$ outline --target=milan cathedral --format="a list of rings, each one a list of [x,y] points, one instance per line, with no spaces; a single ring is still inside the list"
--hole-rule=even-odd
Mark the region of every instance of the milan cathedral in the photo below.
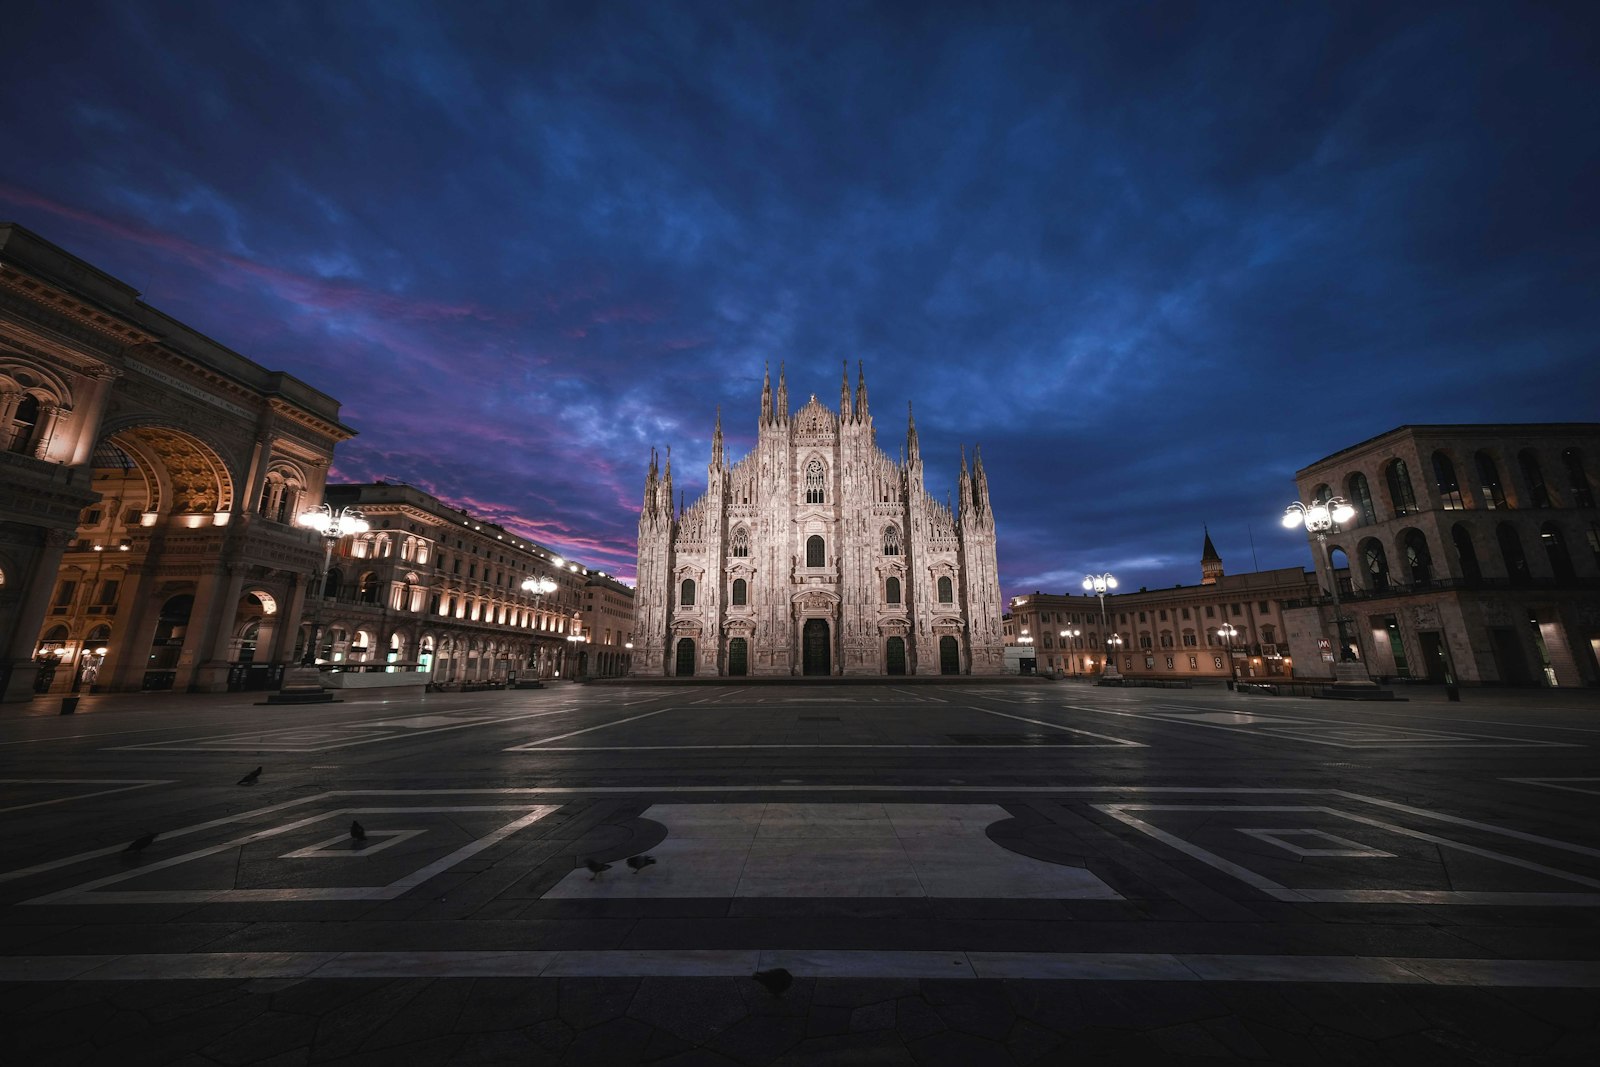
[[[914,419],[909,414],[903,461],[897,461],[878,448],[862,369],[852,398],[846,368],[837,413],[813,396],[792,414],[782,367],[776,390],[764,376],[757,448],[732,465],[727,464],[719,412],[712,442],[707,493],[686,508],[674,508],[670,451],[664,465],[652,450],[639,523],[633,674],[651,676],[999,674],[1002,666],[1001,596],[996,562],[995,527],[981,454],[975,449],[970,472],[963,447],[956,507],[928,496]]]

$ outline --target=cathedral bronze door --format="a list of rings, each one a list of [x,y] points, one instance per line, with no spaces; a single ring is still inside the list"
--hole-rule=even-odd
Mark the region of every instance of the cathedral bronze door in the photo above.
[[[960,660],[959,645],[955,637],[949,636],[942,636],[939,643],[940,655],[940,673],[946,675],[955,675],[960,673]]]
[[[899,636],[889,637],[887,644],[887,674],[892,675],[904,675],[906,671],[905,640]]]
[[[728,654],[728,676],[745,676],[748,672],[748,651],[747,640],[743,637],[730,639]]]
[[[691,638],[681,638],[677,646],[675,674],[679,676],[692,676],[695,672],[695,658],[696,650],[695,641]]]
[[[805,622],[803,630],[803,674],[808,675],[827,675],[831,673],[829,630],[827,621],[822,619],[810,619]]]

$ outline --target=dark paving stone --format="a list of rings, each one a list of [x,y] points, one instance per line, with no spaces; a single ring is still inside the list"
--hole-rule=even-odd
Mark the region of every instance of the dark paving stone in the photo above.
[[[739,1021],[717,1035],[707,1044],[709,1049],[746,1064],[766,1064],[781,1056],[807,1037],[806,1021],[799,1017],[769,1016],[752,1016]]]
[[[562,1021],[577,1031],[583,1031],[624,1017],[637,991],[640,980],[635,978],[564,978],[558,980],[558,1014]]]
[[[261,1058],[284,1054],[291,1051],[309,1049],[317,1029],[317,1021],[310,1017],[278,1012],[264,1012],[223,1037],[210,1042],[199,1049],[201,1054],[217,1062],[236,1065],[250,1064]]]
[[[468,1033],[515,1030],[546,1020],[556,1019],[559,1009],[558,986],[556,982],[536,980],[487,979],[475,981],[471,991],[455,1020],[452,1028],[459,1033]]]
[[[917,1062],[899,1038],[887,1035],[846,1033],[826,1036],[809,1037],[772,1062],[772,1067],[875,1067],[911,1067]]]
[[[628,1015],[679,1037],[694,1046],[704,1045],[748,1014],[742,993],[749,979],[739,978],[667,979],[662,978],[644,978],[641,982],[628,1011]]]
[[[952,1032],[907,1042],[906,1049],[920,1067],[969,1067],[973,1064],[1000,1065],[1016,1063],[1005,1044],[970,1034]]]

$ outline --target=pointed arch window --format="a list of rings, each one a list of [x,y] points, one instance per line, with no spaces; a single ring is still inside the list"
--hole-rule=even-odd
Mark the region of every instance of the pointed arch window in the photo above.
[[[1401,516],[1415,512],[1417,508],[1407,466],[1403,459],[1394,459],[1386,469],[1386,479],[1395,516]]]
[[[887,603],[893,605],[897,605],[901,603],[901,585],[898,577],[890,576],[885,580],[885,598]]]
[[[950,604],[954,602],[953,589],[953,584],[951,579],[947,576],[940,576],[937,582],[937,595],[939,603]]]
[[[1576,448],[1568,448],[1562,452],[1562,460],[1567,472],[1572,506],[1582,508],[1595,507],[1594,498],[1581,453]]]
[[[825,567],[826,563],[825,543],[822,537],[818,535],[811,535],[806,542],[806,567],[811,568]]]
[[[732,602],[733,606],[743,606],[747,605],[748,595],[748,590],[747,581],[742,578],[734,579],[732,586]]]
[[[1362,525],[1371,525],[1377,522],[1376,512],[1368,481],[1363,473],[1357,471],[1348,479],[1349,497],[1357,509]]]
[[[1441,450],[1433,452],[1432,461],[1436,482],[1443,508],[1447,510],[1461,510],[1465,508],[1454,465],[1450,457]]]
[[[1475,454],[1474,461],[1478,478],[1481,500],[1487,509],[1503,509],[1508,507],[1497,465],[1494,459],[1488,452],[1480,450]]]
[[[679,607],[691,607],[695,605],[696,591],[694,579],[685,579],[681,582],[679,603]]]
[[[735,529],[730,540],[730,554],[735,557],[748,557],[750,553],[750,547],[748,530],[742,526]]]
[[[1529,488],[1532,506],[1546,508],[1553,506],[1551,495],[1547,486],[1537,454],[1531,449],[1523,449],[1519,454],[1518,459]]]
[[[820,460],[814,458],[809,463],[806,469],[806,502],[812,504],[820,504],[825,502],[825,468]]]
[[[896,556],[901,554],[901,548],[900,533],[897,526],[890,524],[884,531],[883,551],[884,555]]]

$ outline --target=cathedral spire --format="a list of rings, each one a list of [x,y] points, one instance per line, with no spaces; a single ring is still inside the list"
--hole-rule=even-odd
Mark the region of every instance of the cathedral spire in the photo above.
[[[858,360],[858,379],[855,403],[855,415],[858,421],[866,421],[868,417],[868,398],[862,362]]]
[[[712,443],[711,470],[720,470],[724,464],[724,442],[720,416],[720,404],[716,409],[716,417],[714,433]]]
[[[842,360],[841,395],[839,414],[841,424],[851,419],[851,396],[848,378],[848,362]]]
[[[771,422],[773,417],[773,403],[770,376],[770,364],[764,364],[763,385],[761,403],[761,420],[763,424]]]
[[[655,497],[659,473],[656,450],[652,447],[645,485],[641,513],[641,523],[655,508]]]
[[[972,497],[976,513],[980,519],[991,514],[986,472],[983,465],[980,445],[974,444],[974,459]]]
[[[790,414],[786,381],[784,361],[780,361],[780,373],[776,399],[776,419],[780,422],[787,422]]]
[[[658,506],[661,512],[670,518],[672,513],[673,505],[673,496],[671,466],[671,448],[669,444],[666,451],[664,471],[660,485],[660,495],[658,499]]]
[[[908,401],[908,425],[906,447],[907,461],[920,465],[921,459],[918,439],[911,402]]]

